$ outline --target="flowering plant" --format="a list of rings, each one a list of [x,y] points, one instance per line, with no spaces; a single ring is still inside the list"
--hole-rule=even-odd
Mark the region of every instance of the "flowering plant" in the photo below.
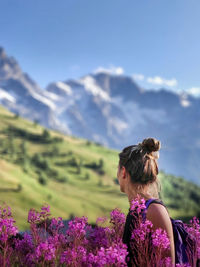
[[[160,228],[153,230],[153,226],[151,222],[145,218],[146,209],[145,200],[137,196],[131,203],[130,213],[132,220],[130,226],[132,228],[131,232],[130,247],[131,251],[131,255],[134,255],[130,259],[131,265],[134,266],[149,267],[153,266],[158,267],[171,266],[171,259],[168,255],[169,255],[170,246],[170,242],[168,237],[166,231]],[[135,254],[138,257],[134,257]]]
[[[44,205],[39,212],[31,208],[28,215],[28,221],[30,225],[30,230],[23,233],[19,233],[12,216],[10,208],[5,206],[0,207],[0,266],[7,267],[13,266],[38,267],[48,266],[55,267],[59,266],[80,267],[100,267],[104,266],[109,267],[120,267],[127,266],[128,253],[127,247],[122,241],[126,217],[119,209],[114,209],[110,214],[110,222],[109,226],[101,226],[107,218],[98,218],[95,226],[91,226],[86,217],[76,217],[66,224],[61,217],[50,219],[50,206]],[[169,241],[165,232],[160,229],[153,231],[151,222],[142,220],[141,214],[144,208],[145,204],[144,200],[135,199],[131,207],[133,214],[138,218],[136,226],[132,231],[131,240],[131,248],[133,252],[134,262],[140,266],[156,266],[171,267],[171,261],[169,257],[164,257],[162,253],[169,249]],[[198,236],[198,242],[200,242],[199,225],[198,219],[192,218],[190,231]],[[184,267],[187,265],[177,265],[177,267]],[[198,243],[198,247],[200,247],[200,243]]]

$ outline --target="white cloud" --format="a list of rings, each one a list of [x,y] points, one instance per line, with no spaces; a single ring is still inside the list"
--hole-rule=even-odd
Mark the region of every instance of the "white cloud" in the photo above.
[[[136,73],[132,75],[132,76],[134,80],[143,81],[145,77],[144,76],[143,74],[138,74]]]
[[[163,78],[159,76],[154,76],[156,77],[149,77],[147,78],[147,82],[155,85],[164,86],[172,87],[177,86],[178,83],[176,79],[175,78],[168,80]]]
[[[101,72],[110,74],[119,75],[125,74],[124,73],[124,69],[122,67],[110,66],[109,68],[99,67],[94,71],[95,75],[97,73],[101,73]]]
[[[188,89],[187,88],[186,92],[191,95],[195,97],[200,97],[200,87],[193,87]]]

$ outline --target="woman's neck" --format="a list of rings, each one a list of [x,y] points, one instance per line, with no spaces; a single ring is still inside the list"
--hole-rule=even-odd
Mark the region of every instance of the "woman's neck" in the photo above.
[[[133,199],[134,200],[137,196],[138,195],[145,199],[146,200],[150,199],[151,198],[153,197],[147,193],[147,188],[142,188],[144,189],[139,191],[134,190],[134,188],[129,186],[125,192],[128,197],[129,202],[130,206]]]

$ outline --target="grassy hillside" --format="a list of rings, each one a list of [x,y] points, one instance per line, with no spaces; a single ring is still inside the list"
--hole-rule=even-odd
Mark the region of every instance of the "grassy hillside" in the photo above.
[[[5,202],[11,207],[18,226],[22,230],[27,228],[27,213],[30,208],[34,208],[39,209],[43,203],[48,203],[51,207],[52,216],[60,216],[66,219],[73,215],[80,216],[88,216],[90,222],[94,222],[98,216],[108,215],[113,208],[120,207],[126,214],[128,207],[128,202],[126,196],[120,192],[119,187],[115,182],[118,160],[118,152],[88,141],[60,134],[54,131],[50,131],[45,129],[36,123],[28,121],[17,116],[0,106],[0,199]],[[187,182],[181,178],[177,178],[171,175],[160,173],[159,177],[163,186],[161,196],[169,208],[170,217],[186,219],[200,214],[200,209],[198,205],[200,201],[200,192],[199,187]]]

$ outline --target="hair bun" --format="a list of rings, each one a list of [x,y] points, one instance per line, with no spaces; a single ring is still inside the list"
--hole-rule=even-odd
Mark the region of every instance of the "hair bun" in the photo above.
[[[149,153],[154,151],[158,151],[160,149],[161,145],[160,141],[156,140],[158,139],[152,138],[147,138],[145,139],[144,139],[141,145],[142,145],[143,149],[147,150]]]

